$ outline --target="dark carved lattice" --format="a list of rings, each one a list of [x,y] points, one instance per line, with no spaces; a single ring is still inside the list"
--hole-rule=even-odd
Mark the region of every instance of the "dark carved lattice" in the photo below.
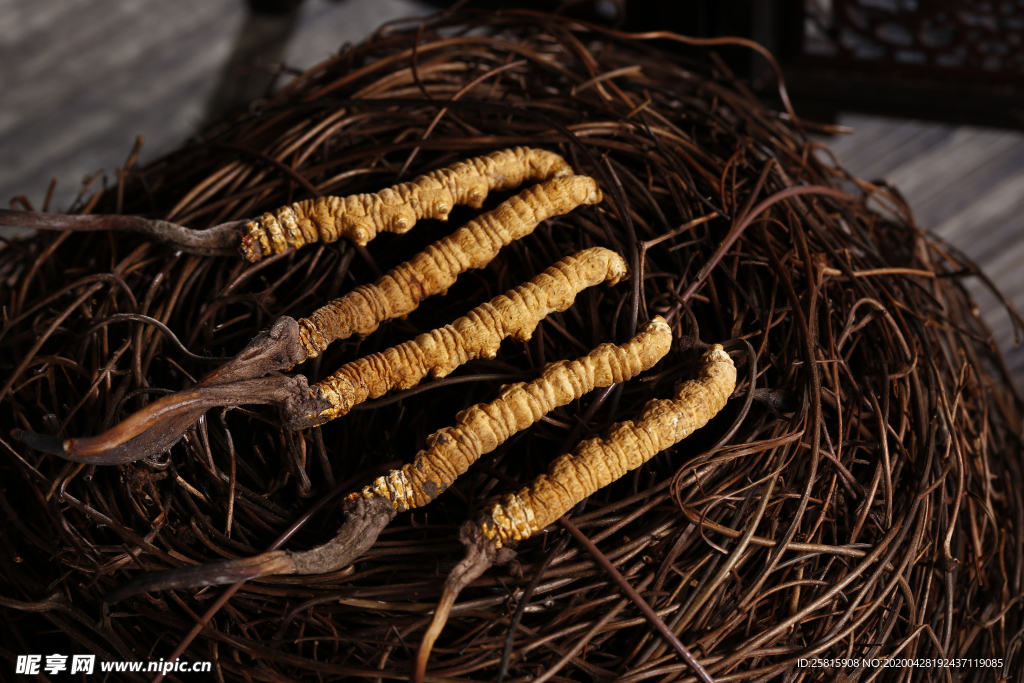
[[[859,70],[893,70],[921,75],[927,73],[938,76],[1019,82],[1024,81],[1024,0],[804,0],[804,56],[817,63],[828,62],[853,66]]]

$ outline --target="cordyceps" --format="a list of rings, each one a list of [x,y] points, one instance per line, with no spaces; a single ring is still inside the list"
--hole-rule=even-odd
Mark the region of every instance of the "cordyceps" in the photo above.
[[[482,268],[491,262],[502,247],[529,234],[545,219],[567,213],[579,206],[600,203],[602,195],[594,179],[584,176],[564,176],[529,188],[432,245],[409,261],[395,268],[370,285],[358,286],[348,294],[320,308],[307,318],[299,320],[300,338],[309,358],[315,357],[333,341],[373,332],[380,323],[412,312],[424,298],[447,290],[463,271]]]
[[[266,256],[319,241],[332,242],[344,237],[364,246],[380,232],[405,233],[421,219],[447,220],[453,207],[460,204],[479,209],[490,192],[512,189],[528,181],[544,181],[573,174],[572,169],[558,154],[541,149],[516,147],[455,163],[376,193],[303,200],[266,213],[254,220],[236,220],[199,231],[167,221],[122,215],[67,215],[0,209],[0,225],[30,229],[76,231],[120,230],[138,232],[171,245],[186,252],[207,255],[239,253],[249,262],[257,262]]]
[[[316,241],[333,242],[343,236],[364,246],[380,232],[403,233],[412,228],[419,219],[429,218],[446,220],[454,205],[467,205],[479,209],[489,192],[513,188],[527,181],[545,180],[571,174],[571,169],[559,155],[543,150],[519,147],[459,162],[377,193],[305,200],[263,215],[258,220],[249,222],[240,249],[245,259],[255,262],[265,256]]]
[[[471,310],[451,324],[425,333],[410,341],[346,364],[329,377],[311,386],[304,376],[276,376],[236,380],[238,374],[259,370],[261,374],[299,362],[293,354],[299,337],[298,323],[289,317],[281,318],[240,355],[193,388],[157,401],[133,414],[112,429],[97,436],[65,440],[15,430],[15,437],[37,449],[78,463],[109,464],[131,462],[169,448],[204,411],[216,406],[250,404],[280,405],[285,425],[294,430],[319,425],[346,414],[353,406],[393,390],[413,387],[428,375],[440,379],[473,358],[492,358],[506,337],[528,342],[539,322],[553,312],[569,309],[578,293],[602,282],[615,285],[629,272],[621,255],[602,247],[594,247],[561,259],[530,281]],[[269,360],[275,366],[266,371],[259,364]],[[215,382],[227,377],[228,383]]]
[[[517,432],[527,429],[555,408],[566,405],[596,388],[624,382],[653,367],[671,349],[672,331],[663,318],[655,317],[636,336],[624,345],[603,344],[579,359],[548,364],[537,379],[503,388],[499,396],[489,403],[475,405],[459,413],[456,425],[436,432],[427,439],[428,449],[419,452],[413,462],[380,477],[368,486],[349,495],[344,506],[344,521],[332,542],[305,552],[275,551],[250,558],[142,575],[111,593],[106,600],[113,603],[140,592],[232,583],[257,577],[284,574],[322,574],[342,569],[373,545],[381,531],[397,513],[428,505],[483,455],[491,452]],[[535,503],[540,507],[555,508],[550,501]]]
[[[699,378],[680,384],[673,399],[653,399],[645,405],[638,419],[613,425],[607,437],[582,441],[572,453],[560,456],[550,466],[546,475],[539,476],[529,487],[508,495],[462,527],[459,538],[466,547],[466,557],[451,571],[433,618],[423,637],[417,657],[413,681],[422,682],[433,644],[441,632],[458,593],[494,564],[507,562],[514,556],[511,547],[552,523],[585,498],[642,465],[659,452],[681,441],[706,424],[724,407],[735,387],[736,369],[730,357],[719,344],[704,353]]]
[[[376,398],[393,389],[405,389],[416,385],[428,374],[435,378],[442,378],[467,361],[478,358],[493,358],[504,338],[511,337],[519,341],[528,341],[539,322],[553,312],[566,310],[580,291],[603,282],[615,286],[627,273],[627,266],[621,256],[603,247],[594,247],[563,258],[530,281],[475,308],[450,324],[419,336],[413,340],[347,364],[303,394],[293,395],[285,405],[286,421],[294,429],[317,425],[345,414],[355,405],[369,398]]]
[[[688,38],[668,33],[627,34],[564,15],[454,11],[387,27],[178,151],[118,173],[116,181],[66,208],[77,216],[34,214],[61,223],[154,225],[145,216],[197,227],[258,215],[309,197],[369,193],[455,162],[517,145],[548,148],[598,180],[606,200],[547,223],[408,317],[309,364],[319,379],[346,362],[407,341],[532,278],[566,254],[601,245],[628,257],[633,285],[583,293],[570,310],[544,321],[528,344],[505,342],[494,361],[475,361],[454,376],[376,401],[329,425],[292,433],[267,411],[211,411],[185,433],[171,455],[113,467],[79,467],[0,438],[0,641],[61,649],[54,638],[106,660],[195,658],[212,662],[217,681],[404,680],[456,554],[460,524],[545,471],[551,460],[669,394],[699,360],[677,348],[642,379],[603,389],[550,414],[476,463],[431,505],[396,516],[371,549],[342,571],[127,598],[107,613],[102,600],[128,578],[174,568],[325,545],[345,520],[327,512],[339,498],[404,465],[459,410],[496,398],[499,385],[534,379],[551,360],[578,358],[603,342],[628,340],[639,322],[664,314],[678,338],[743,339],[753,346],[736,396],[713,422],[573,508],[572,513],[516,545],[517,563],[492,567],[463,591],[432,651],[428,681],[681,681],[697,675],[667,630],[718,680],[903,683],[922,673],[900,660],[977,657],[972,680],[1013,680],[1024,667],[1024,505],[1021,409],[994,340],[970,297],[980,273],[969,260],[922,228],[892,188],[851,177],[808,132],[814,125],[766,108],[723,63],[663,49]],[[266,350],[222,369],[212,380],[237,380],[300,334],[296,318],[375,278],[448,231],[379,236],[363,249],[345,239],[288,250],[251,265],[236,256],[241,222],[221,231],[224,258],[209,258],[208,241],[183,254],[141,234],[41,233],[0,248],[0,425],[63,434],[99,434],[167,389],[193,385],[219,363],[265,329]],[[801,668],[800,658],[876,658],[874,670]]]
[[[353,405],[394,388],[409,388],[429,373],[441,378],[467,360],[492,354],[506,335],[527,340],[536,324],[551,312],[565,310],[580,290],[602,281],[617,283],[626,271],[622,258],[606,249],[588,249],[553,266],[555,270],[471,312],[448,327],[368,359],[349,364],[308,391],[305,378],[262,377],[314,358],[334,340],[371,333],[381,322],[408,314],[426,297],[446,291],[463,271],[486,267],[502,247],[531,233],[544,220],[602,200],[595,180],[558,172],[559,177],[529,188],[482,215],[368,285],[363,285],[298,321],[284,315],[267,331],[259,335],[236,357],[202,379],[195,387],[160,399],[98,436],[63,440],[16,430],[14,436],[39,450],[76,461],[103,464],[134,461],[165,451],[208,409],[218,406],[248,404],[286,404],[286,422],[294,428],[318,424],[343,414]],[[538,150],[516,150],[513,159],[541,159],[530,164],[513,165],[512,170],[558,168],[557,155],[541,155]],[[379,359],[386,359],[386,375],[374,376]],[[365,383],[347,389],[350,379]],[[502,159],[505,152],[486,159]],[[480,165],[467,162],[466,169]]]

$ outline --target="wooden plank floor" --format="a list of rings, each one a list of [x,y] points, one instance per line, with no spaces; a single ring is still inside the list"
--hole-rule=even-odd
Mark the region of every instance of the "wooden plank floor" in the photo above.
[[[123,162],[137,134],[147,138],[141,162],[182,143],[221,108],[239,86],[238,70],[247,61],[276,62],[303,69],[334,53],[345,42],[357,42],[384,21],[433,11],[433,7],[417,0],[334,1],[306,0],[298,11],[282,22],[249,17],[242,0],[14,0],[0,1],[0,201],[23,194],[38,208],[51,178],[60,180],[53,207],[68,207],[83,177],[103,168],[110,172]],[[883,177],[898,186],[913,206],[919,221],[972,256],[1013,300],[1024,310],[1024,133],[845,114],[839,123],[855,127],[855,135],[830,138],[826,141],[852,173],[870,179]],[[1024,389],[1024,350],[1013,349],[1010,323],[989,295],[972,285],[981,309],[1000,342],[1015,373],[1018,386]],[[259,91],[260,81],[250,77],[243,87]]]
[[[221,92],[238,78],[239,63],[231,57],[242,52],[263,63],[283,61],[288,66],[304,69],[336,53],[345,42],[356,43],[386,21],[434,12],[434,6],[415,0],[353,1],[305,0],[294,17],[268,19],[252,18],[241,0],[0,0],[0,202],[24,193],[38,208],[52,177],[59,180],[54,207],[68,207],[78,190],[83,177],[103,168],[110,174],[124,162],[137,134],[145,137],[141,163],[177,146],[202,127],[222,103]],[[275,49],[282,27],[291,34]]]

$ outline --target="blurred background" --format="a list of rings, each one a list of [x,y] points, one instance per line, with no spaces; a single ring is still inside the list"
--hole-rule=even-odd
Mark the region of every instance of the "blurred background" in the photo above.
[[[1024,35],[1024,0],[691,0],[671,2],[648,0],[550,0],[527,2],[468,2],[468,7],[517,7],[564,11],[633,31],[670,30],[696,36],[741,35],[767,45],[781,62],[798,114],[849,133],[818,136],[854,175],[895,185],[910,203],[919,222],[973,258],[1019,308],[1024,309]],[[451,3],[407,0],[0,0],[0,198],[14,207],[30,208],[67,209],[87,178],[95,178],[93,189],[113,180],[139,135],[146,138],[138,162],[143,164],[186,142],[190,136],[286,83],[294,75],[369,35],[384,23],[440,11]],[[1011,323],[992,295],[972,277],[967,283],[1005,353],[1019,389],[1024,390],[1024,349],[1015,348]],[[771,105],[778,106],[773,72],[765,60],[744,49],[723,46],[716,54]]]

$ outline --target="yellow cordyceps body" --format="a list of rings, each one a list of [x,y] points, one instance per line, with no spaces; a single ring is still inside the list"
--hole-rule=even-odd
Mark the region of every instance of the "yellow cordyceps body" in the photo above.
[[[545,150],[518,147],[462,161],[376,193],[337,197],[324,197],[297,202],[249,222],[239,248],[247,260],[255,262],[268,255],[317,241],[332,242],[344,236],[364,246],[380,232],[406,233],[420,218],[446,219],[454,206],[463,204],[479,209],[489,192],[511,189],[527,181],[541,181],[572,174],[572,170],[559,155]]]
[[[607,438],[583,441],[571,454],[562,455],[551,464],[547,474],[537,478],[530,487],[508,495],[482,513],[479,523],[485,535],[501,547],[511,545],[528,537],[554,522],[580,501],[644,463],[656,454],[682,440],[704,425],[722,409],[735,388],[736,370],[730,358],[720,345],[715,345],[703,355],[703,366],[698,379],[685,382],[678,388],[674,400],[656,399],[646,404],[638,420],[619,423],[612,427]]]
[[[655,365],[671,349],[672,335],[669,325],[660,316],[651,320],[640,333],[624,345],[603,344],[579,359],[548,364],[538,378],[528,383],[520,383],[504,388],[497,399],[487,404],[478,404],[458,414],[456,426],[440,430],[428,438],[428,448],[418,453],[414,461],[377,479],[355,496],[388,498],[398,513],[425,505],[446,489],[482,455],[492,451],[516,433],[527,428],[557,407],[565,405],[598,387],[605,387],[628,380]]]
[[[376,398],[393,389],[405,389],[416,385],[428,374],[435,378],[442,378],[471,359],[494,357],[503,339],[510,336],[520,341],[528,341],[539,322],[552,312],[567,310],[579,292],[602,282],[614,285],[627,275],[629,269],[621,256],[603,247],[594,247],[563,258],[530,281],[475,308],[449,325],[425,333],[410,341],[349,363],[324,380],[309,388],[313,403],[325,401],[331,405],[312,415],[292,416],[292,427],[320,424],[345,414],[355,405],[369,398]]]
[[[594,204],[601,201],[602,195],[594,179],[584,176],[567,176],[553,179],[527,189],[503,203],[494,210],[480,216],[389,272],[372,284],[361,286],[315,311],[309,318],[298,320],[301,340],[310,358],[317,356],[335,340],[372,333],[381,322],[411,313],[425,297],[446,291],[463,271],[484,267],[492,261],[502,247],[529,234],[545,219],[566,213],[583,204]]]

